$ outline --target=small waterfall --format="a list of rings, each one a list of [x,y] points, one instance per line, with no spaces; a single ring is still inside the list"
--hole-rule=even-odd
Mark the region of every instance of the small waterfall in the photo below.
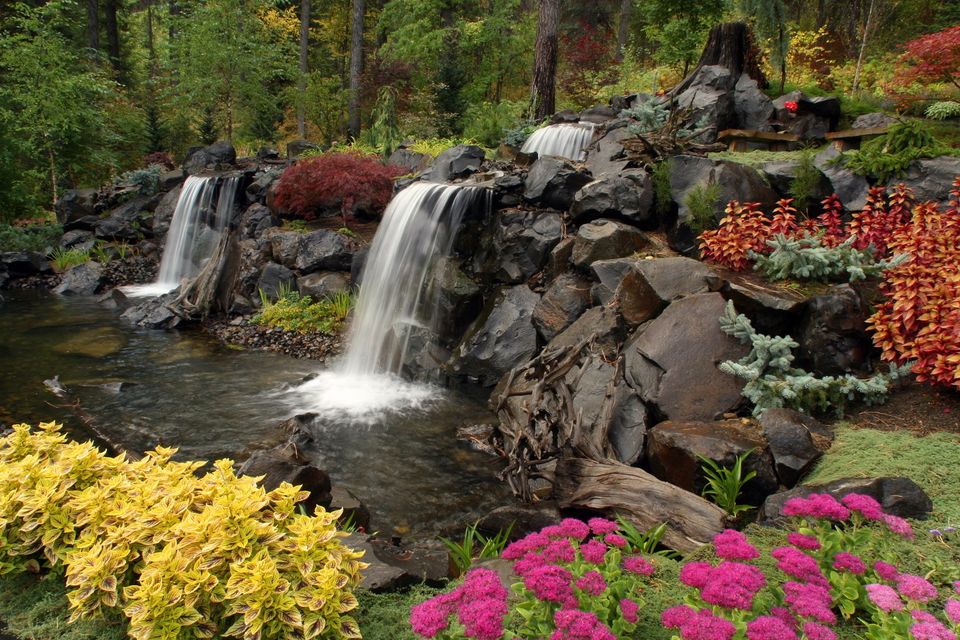
[[[189,176],[183,186],[175,208],[161,261],[157,280],[152,284],[124,287],[123,291],[129,296],[140,297],[161,295],[173,290],[186,278],[194,277],[212,253],[229,222],[233,208],[239,179],[235,175],[221,178]],[[216,204],[212,205],[216,196]]]
[[[590,144],[593,134],[595,125],[591,123],[577,123],[575,124],[556,124],[541,128],[533,132],[521,148],[522,153],[529,153],[536,152],[540,156],[557,156],[578,162],[584,159],[586,149]]]
[[[423,182],[413,184],[396,195],[387,207],[367,257],[359,298],[354,314],[348,351],[337,370],[324,372],[294,390],[299,397],[298,410],[345,416],[353,420],[373,420],[384,411],[419,406],[435,397],[436,389],[403,381],[398,377],[412,332],[423,327],[432,328],[436,306],[425,294],[435,259],[449,254],[463,217],[471,207],[489,203],[489,191],[481,187],[456,186]]]

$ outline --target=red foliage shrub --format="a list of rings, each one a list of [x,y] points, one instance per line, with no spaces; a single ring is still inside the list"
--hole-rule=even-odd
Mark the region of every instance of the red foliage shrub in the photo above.
[[[616,35],[607,27],[594,25],[585,20],[580,19],[577,28],[561,34],[562,66],[558,73],[557,81],[560,88],[579,104],[588,105],[595,101],[595,86],[611,83],[615,78],[616,69],[613,63],[614,50],[611,44],[616,42]]]
[[[393,179],[405,171],[393,165],[384,165],[375,157],[349,153],[330,153],[301,161],[287,168],[278,181],[275,196],[276,206],[294,216],[310,220],[325,212],[338,212],[344,216],[359,213],[375,218],[382,213],[393,194]]]
[[[759,203],[742,204],[732,200],[728,205],[717,229],[704,231],[700,236],[702,257],[706,260],[726,267],[736,271],[742,271],[751,266],[749,251],[763,253],[769,250],[765,242],[772,237],[770,222],[759,209]]]
[[[954,183],[951,202],[944,211],[931,202],[915,205],[910,222],[898,226],[888,244],[891,252],[910,254],[906,263],[888,270],[880,289],[886,297],[868,321],[874,332],[874,344],[882,350],[882,359],[900,364],[915,360],[913,370],[918,380],[960,389],[960,177]]]
[[[960,24],[937,32],[920,37],[905,44],[905,52],[901,57],[894,83],[905,88],[914,83],[924,85],[941,82],[951,83],[960,89]]]
[[[143,166],[148,167],[152,165],[160,165],[169,171],[174,169],[176,165],[172,156],[169,152],[158,151],[147,154],[144,158]]]

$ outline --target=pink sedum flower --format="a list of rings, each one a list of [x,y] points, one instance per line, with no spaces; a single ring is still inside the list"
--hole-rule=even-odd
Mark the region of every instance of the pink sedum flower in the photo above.
[[[827,581],[820,568],[819,564],[814,558],[793,547],[778,547],[771,551],[771,555],[778,561],[777,567],[787,575],[802,582],[825,585]]]
[[[588,525],[593,534],[600,536],[618,531],[619,525],[614,521],[608,519],[595,517],[588,520]]]
[[[746,634],[747,640],[797,640],[798,637],[794,629],[779,618],[772,616],[760,616],[751,621],[747,625]]]
[[[558,610],[554,615],[554,623],[557,630],[550,636],[550,640],[617,640],[611,630],[592,612],[586,612],[574,609]]]
[[[808,640],[836,640],[836,635],[834,631],[827,627],[814,622],[805,622],[803,626],[803,632],[807,639]]]
[[[627,571],[634,574],[645,576],[651,576],[655,571],[655,567],[647,560],[639,556],[629,556],[623,560],[623,568]]]
[[[552,541],[543,551],[542,556],[546,561],[554,563],[569,563],[574,561],[576,557],[576,553],[572,545],[570,540],[566,538]]]
[[[716,556],[723,559],[730,560],[751,560],[759,557],[760,555],[756,548],[748,542],[746,535],[739,531],[728,529],[714,536],[713,541]]]
[[[895,566],[881,561],[876,561],[873,566],[873,570],[882,580],[891,581],[896,580],[899,573]]]
[[[913,540],[915,536],[911,525],[905,520],[897,516],[887,514],[883,516],[883,521],[891,532],[895,533],[907,539]]]
[[[607,534],[604,538],[604,542],[612,547],[616,547],[622,549],[627,546],[627,540],[623,536],[616,534]]]
[[[787,535],[788,543],[797,548],[803,550],[819,550],[821,547],[821,543],[815,536],[802,534],[796,532],[792,532]]]
[[[786,502],[782,510],[783,515],[790,516],[808,517],[818,519],[825,519],[839,521],[846,521],[850,516],[850,511],[829,494],[817,494],[813,493],[805,498],[792,498]]]
[[[904,611],[904,605],[898,593],[891,587],[887,585],[875,584],[867,584],[865,587],[869,598],[873,604],[886,613]]]
[[[879,521],[883,519],[884,513],[881,505],[877,500],[870,496],[856,493],[850,493],[843,497],[841,500],[844,505],[853,511],[857,512],[866,519],[874,521]]]
[[[590,540],[580,545],[580,552],[584,560],[591,564],[599,565],[604,563],[606,553],[608,549],[607,546],[598,540]]]
[[[933,622],[920,622],[913,624],[910,628],[911,636],[916,640],[957,640],[956,635],[939,622],[935,621]]]
[[[836,616],[832,610],[832,597],[828,588],[819,584],[806,584],[786,581],[783,585],[785,596],[785,601],[796,616],[825,624],[836,624]]]
[[[711,570],[707,583],[701,590],[700,595],[705,602],[717,606],[729,609],[751,610],[756,593],[765,586],[766,580],[761,570],[754,566],[735,562],[725,561]]]
[[[624,598],[619,601],[620,612],[626,622],[634,624],[638,621],[639,604],[635,601],[630,599]]]
[[[576,581],[577,588],[593,596],[598,596],[606,590],[607,585],[602,574],[596,571],[589,571]]]
[[[587,524],[580,520],[572,518],[564,518],[560,524],[560,532],[562,536],[572,538],[578,541],[585,539],[590,533],[590,528]]]
[[[857,556],[848,552],[839,552],[834,557],[833,568],[841,572],[846,572],[858,575],[864,574],[867,568],[864,562]]]
[[[960,600],[950,598],[945,605],[945,613],[948,619],[955,625],[960,625]]]
[[[685,585],[699,589],[702,589],[708,582],[713,567],[707,563],[701,562],[691,562],[684,565],[681,569],[679,576],[679,580]]]
[[[897,577],[897,589],[902,596],[912,601],[923,603],[937,597],[937,590],[931,583],[922,577],[909,574],[902,574]]]

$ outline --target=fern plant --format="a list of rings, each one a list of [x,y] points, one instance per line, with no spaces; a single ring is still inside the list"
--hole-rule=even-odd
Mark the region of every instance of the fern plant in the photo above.
[[[737,502],[744,486],[757,475],[755,470],[744,473],[744,462],[755,450],[751,449],[737,456],[732,467],[725,467],[713,460],[702,456],[697,456],[701,462],[706,482],[701,494],[712,501],[729,515],[736,518],[739,514],[754,508]]]
[[[694,232],[698,234],[712,226],[715,221],[715,209],[720,199],[721,189],[719,183],[698,184],[689,191],[684,202],[690,214],[687,223]]]
[[[791,366],[795,357],[792,350],[800,345],[788,336],[769,336],[755,332],[748,317],[736,312],[732,302],[728,302],[720,321],[721,330],[751,348],[750,352],[738,361],[724,361],[718,366],[721,371],[747,381],[741,394],[754,404],[753,414],[758,417],[768,408],[791,408],[804,413],[833,410],[837,415],[842,415],[847,402],[858,398],[868,404],[881,404],[885,400],[891,384],[907,374],[912,363],[899,366],[891,365],[888,373],[880,373],[868,378],[859,378],[852,375],[816,377],[813,373]]]

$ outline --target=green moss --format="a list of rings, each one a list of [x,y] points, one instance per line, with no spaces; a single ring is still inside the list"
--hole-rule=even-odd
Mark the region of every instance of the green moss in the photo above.
[[[62,576],[52,575],[41,578],[26,573],[16,576],[3,576],[0,580],[0,618],[5,624],[9,633],[21,638],[33,640],[119,640],[126,637],[126,624],[104,620],[82,620],[71,624],[67,622],[69,616],[68,603]]]
[[[908,432],[891,432],[868,429],[854,429],[840,423],[837,429],[834,444],[806,480],[804,484],[820,484],[846,477],[907,476],[917,482],[931,497],[934,507],[931,523],[957,525],[960,521],[960,494],[956,490],[960,483],[960,436],[941,432],[919,438]]]
[[[419,640],[410,627],[409,622],[409,614],[412,607],[446,590],[420,585],[403,592],[378,594],[367,591],[356,591],[360,606],[356,614],[363,640]]]
[[[744,152],[731,151],[713,152],[708,154],[709,159],[717,161],[725,161],[732,162],[758,168],[764,164],[772,162],[801,161],[810,151],[803,150],[797,151],[782,151],[753,150]]]

